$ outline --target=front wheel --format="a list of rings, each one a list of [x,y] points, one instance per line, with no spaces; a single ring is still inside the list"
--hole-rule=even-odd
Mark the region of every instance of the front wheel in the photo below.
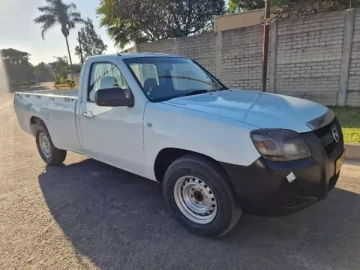
[[[187,229],[193,233],[204,236],[220,236],[225,234],[231,230],[237,223],[241,216],[242,212],[240,207],[235,197],[226,175],[217,163],[204,157],[192,154],[180,158],[170,165],[164,177],[163,186],[163,192],[167,203],[174,212],[176,217]]]
[[[62,164],[66,157],[67,152],[64,150],[59,149],[55,147],[48,132],[48,131],[44,125],[45,124],[39,123],[36,127],[35,133],[36,141],[37,148],[40,155],[44,162],[50,165],[56,166]]]

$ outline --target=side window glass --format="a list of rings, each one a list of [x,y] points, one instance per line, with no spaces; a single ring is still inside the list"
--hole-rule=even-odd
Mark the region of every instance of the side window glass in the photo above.
[[[89,101],[95,102],[95,91],[99,89],[110,88],[121,88],[122,92],[123,90],[128,98],[130,93],[129,87],[123,76],[120,71],[115,65],[108,63],[96,63],[92,65],[91,74],[88,91],[88,97],[87,97]]]

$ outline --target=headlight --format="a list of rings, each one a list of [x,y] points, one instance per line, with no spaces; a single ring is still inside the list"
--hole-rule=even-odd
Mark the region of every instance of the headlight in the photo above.
[[[256,130],[251,133],[251,137],[254,144],[257,149],[261,155],[265,158],[270,159],[276,161],[286,161],[303,159],[311,156],[311,153],[306,142],[303,140],[299,134],[293,131],[287,130],[278,130],[265,129],[261,130]]]

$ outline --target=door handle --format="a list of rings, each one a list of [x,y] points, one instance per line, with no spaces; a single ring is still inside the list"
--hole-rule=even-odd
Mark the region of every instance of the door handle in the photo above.
[[[86,111],[82,112],[82,115],[87,118],[94,118],[95,117],[91,111],[87,112]]]

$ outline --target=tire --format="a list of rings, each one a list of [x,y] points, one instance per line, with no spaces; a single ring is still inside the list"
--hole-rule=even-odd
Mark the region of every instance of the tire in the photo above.
[[[35,132],[36,143],[38,151],[41,157],[46,164],[54,166],[57,166],[63,163],[66,157],[67,153],[65,150],[62,150],[55,147],[52,141],[47,129],[44,124],[41,122],[36,125]],[[42,150],[41,143],[42,139],[46,137],[48,147],[46,147],[48,151],[46,155],[46,151]]]
[[[168,205],[173,211],[177,219],[186,229],[195,234],[202,236],[210,236],[214,237],[224,235],[233,229],[242,215],[242,211],[240,206],[235,197],[234,193],[227,176],[222,169],[216,162],[199,155],[193,154],[189,154],[174,161],[166,171],[163,182],[163,194]],[[202,209],[209,209],[204,213],[198,214],[190,209],[189,205],[196,211],[206,211]],[[197,204],[201,204],[199,208]]]

